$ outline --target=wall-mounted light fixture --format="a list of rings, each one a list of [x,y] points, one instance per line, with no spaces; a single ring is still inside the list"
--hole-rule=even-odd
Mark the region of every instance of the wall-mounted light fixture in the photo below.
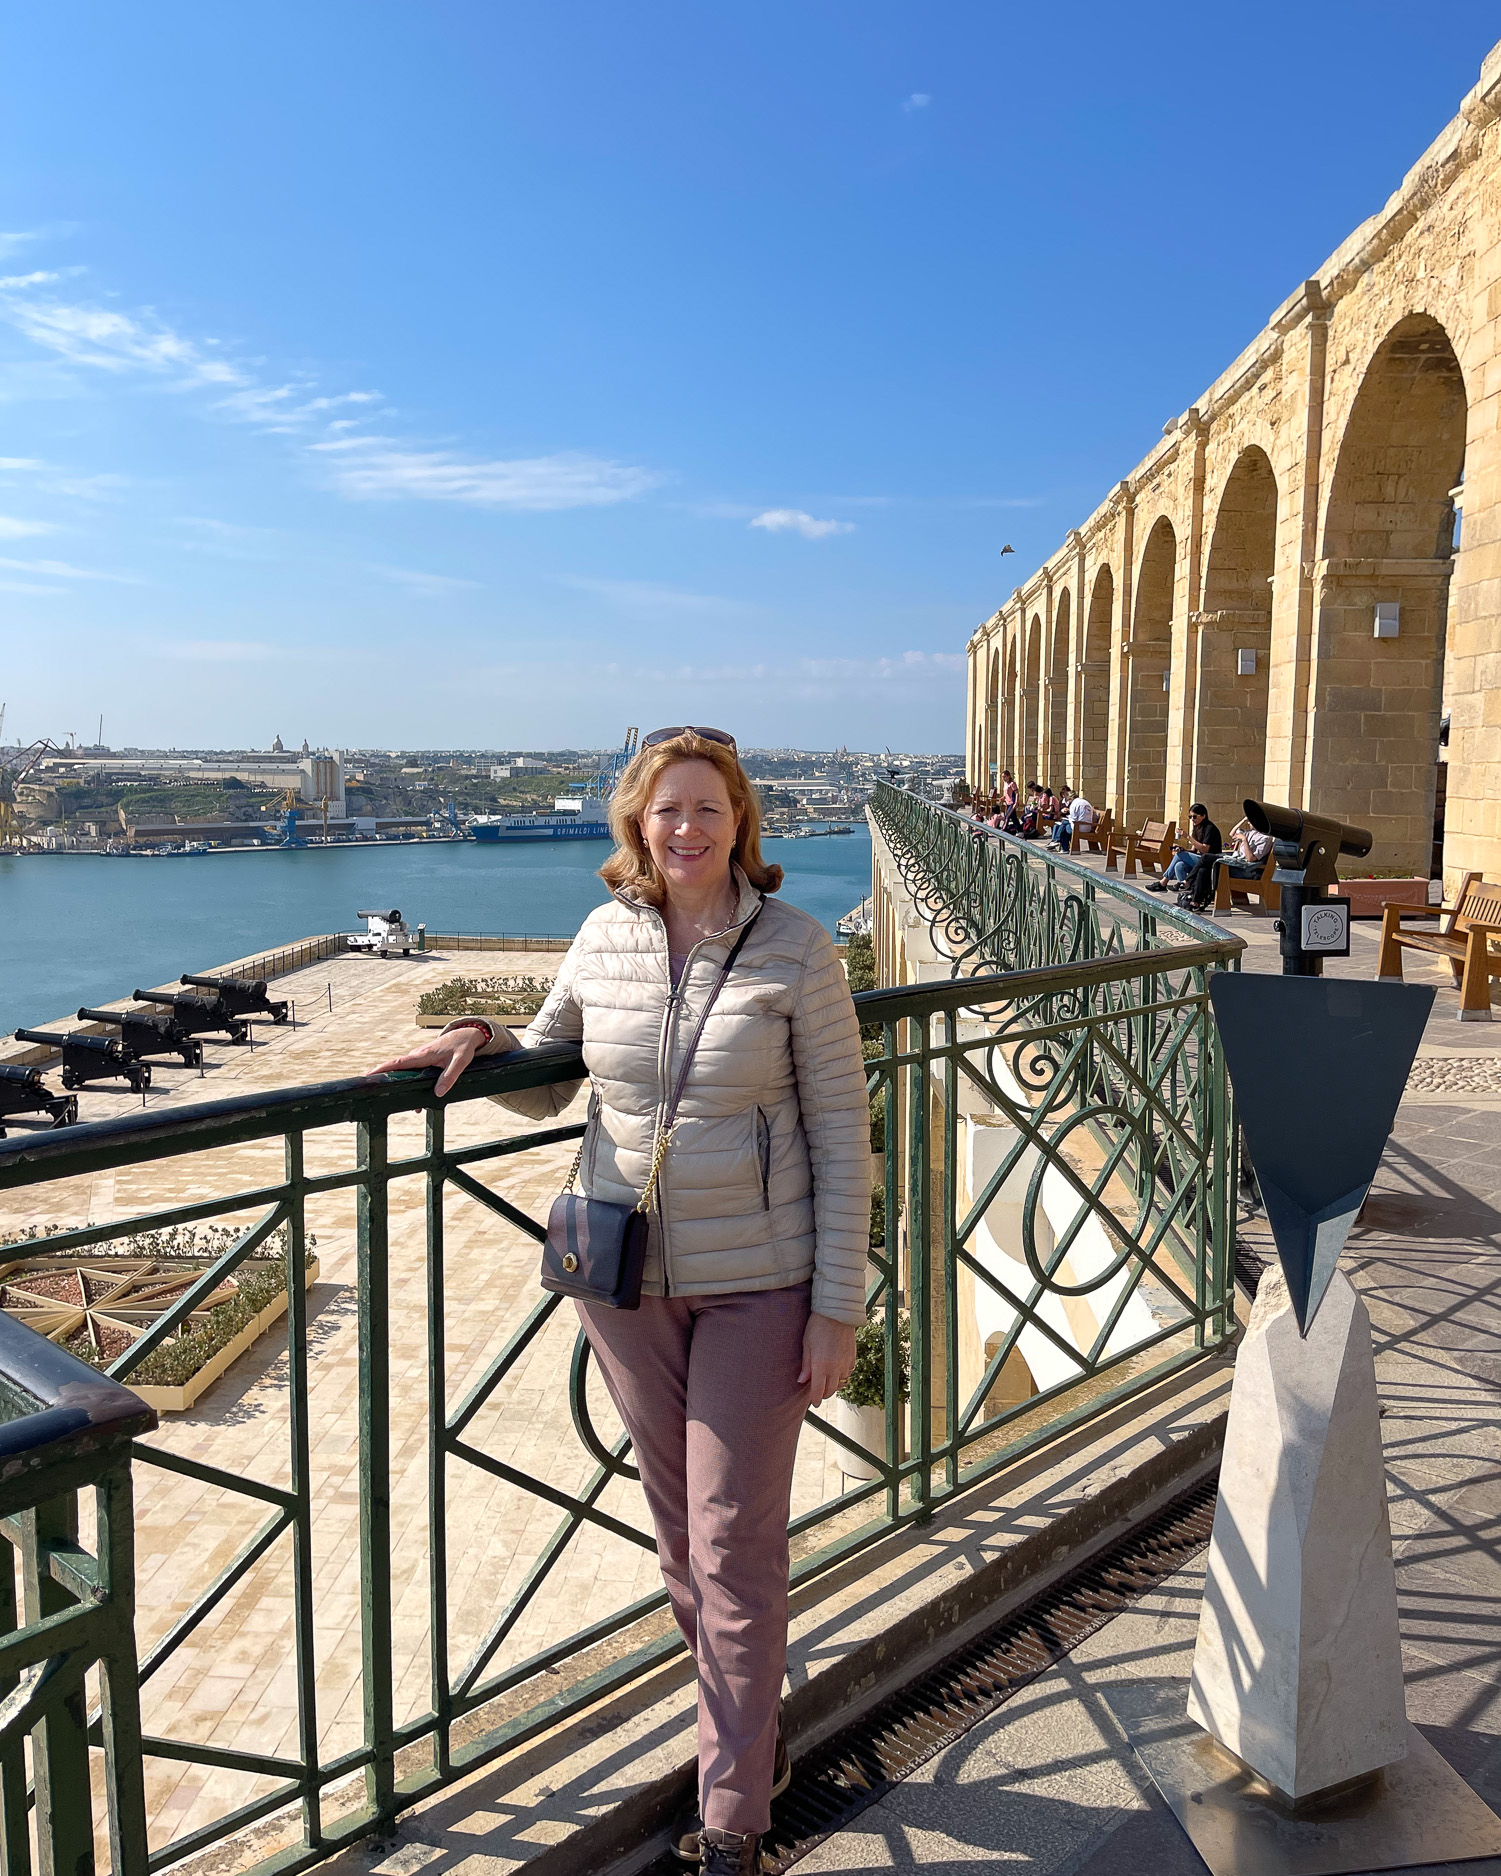
[[[1399,635],[1400,611],[1400,602],[1379,602],[1375,605],[1374,622],[1374,636],[1378,639],[1396,639]]]
[[[1257,652],[1252,648],[1244,648],[1236,650],[1236,675],[1241,677],[1254,675],[1256,671]]]
[[[1162,675],[1162,690],[1167,693],[1170,688],[1170,673],[1166,671]]]

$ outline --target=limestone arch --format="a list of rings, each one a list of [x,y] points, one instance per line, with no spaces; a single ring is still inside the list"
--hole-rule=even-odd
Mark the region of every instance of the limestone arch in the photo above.
[[[1271,657],[1272,579],[1275,569],[1279,495],[1271,460],[1260,444],[1242,448],[1227,477],[1216,509],[1206,561],[1199,631],[1191,797],[1205,802],[1213,818],[1226,830],[1241,817],[1244,798],[1262,796],[1264,786]]]
[[[1177,538],[1172,522],[1164,515],[1157,517],[1146,537],[1135,582],[1130,646],[1124,802],[1126,821],[1134,827],[1147,819],[1176,818],[1176,804],[1167,800],[1167,760],[1172,646],[1171,639],[1177,560]]]
[[[1104,809],[1109,794],[1108,761],[1110,697],[1111,638],[1115,604],[1115,579],[1109,563],[1100,567],[1091,588],[1084,633],[1080,677],[1079,735],[1075,785],[1097,808]]]
[[[1373,353],[1351,405],[1334,456],[1316,576],[1316,659],[1309,729],[1308,805],[1316,811],[1369,828],[1376,839],[1368,865],[1430,874],[1435,856],[1434,816],[1450,577],[1454,557],[1455,490],[1463,478],[1469,402],[1459,358],[1442,324],[1425,313],[1398,320]],[[1396,636],[1376,637],[1376,606],[1397,605]]]
[[[1069,780],[1067,772],[1068,749],[1069,649],[1072,606],[1070,590],[1065,586],[1057,596],[1048,659],[1044,773],[1038,778],[1050,787],[1060,786]]]
[[[1041,731],[1042,700],[1043,628],[1040,614],[1034,613],[1027,631],[1023,701],[1024,723],[1020,760],[1023,773],[1016,778],[1022,788],[1037,778],[1042,756]]]

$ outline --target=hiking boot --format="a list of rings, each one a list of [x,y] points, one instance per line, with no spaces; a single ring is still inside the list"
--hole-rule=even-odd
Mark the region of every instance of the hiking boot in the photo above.
[[[700,1806],[696,1801],[681,1813],[672,1830],[671,1847],[674,1856],[690,1867],[701,1861],[703,1824]],[[780,1712],[778,1717],[771,1797],[773,1801],[784,1793],[790,1783],[792,1770],[783,1735]]]
[[[759,1850],[760,1838],[755,1835],[746,1835],[709,1828],[703,1832],[701,1868],[705,1876],[759,1876],[762,1866]]]

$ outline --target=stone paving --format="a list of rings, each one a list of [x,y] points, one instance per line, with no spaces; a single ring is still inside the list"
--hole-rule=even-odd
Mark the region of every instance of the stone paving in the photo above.
[[[343,1192],[309,1202],[321,1271],[308,1299],[318,1729],[324,1759],[362,1741],[354,1216],[352,1195]],[[425,1037],[413,1022],[419,992],[455,974],[554,974],[558,955],[467,953],[402,960],[343,956],[277,981],[273,992],[298,998],[298,1028],[260,1027],[256,1048],[210,1045],[208,1074],[168,1067],[156,1075],[148,1110],[360,1074]],[[146,1733],[296,1758],[298,1739],[290,1537],[285,1534],[220,1607],[142,1688]],[[391,1448],[396,1723],[419,1717],[431,1706],[427,1507],[428,1413],[423,1181],[396,1184],[391,1197]],[[267,1519],[267,1505],[142,1464],[136,1466],[139,1644],[144,1657]],[[522,1581],[561,1516],[555,1506],[458,1462],[449,1472],[450,1662],[461,1667]],[[456,1403],[537,1300],[535,1243],[463,1195],[451,1191],[446,1204],[444,1348],[450,1403]],[[185,1414],[167,1416],[149,1444],[279,1486],[290,1482],[286,1335],[274,1327]],[[103,1222],[279,1179],[283,1152],[278,1139],[0,1195],[0,1239],[16,1224]],[[476,1420],[467,1436],[483,1450],[566,1491],[581,1488],[593,1469],[570,1420],[567,1377],[576,1324],[561,1311]],[[493,1661],[498,1669],[660,1587],[654,1552],[586,1526]],[[153,1847],[193,1830],[272,1788],[270,1781],[149,1757],[147,1785]],[[532,1217],[542,1217],[565,1177],[572,1148],[560,1146],[469,1168]],[[805,1434],[793,1499],[798,1512],[839,1494],[842,1481],[822,1436]],[[527,1123],[490,1102],[448,1108],[449,1143],[477,1142],[527,1131]],[[308,1170],[327,1172],[353,1164],[353,1129],[340,1127],[307,1136]],[[606,1489],[600,1507],[644,1530],[648,1527],[638,1485],[621,1481]],[[79,1108],[85,1121],[135,1110],[131,1096],[85,1090]],[[420,1117],[393,1122],[391,1155],[422,1150]],[[589,1389],[598,1428],[611,1441],[619,1430],[597,1380]]]
[[[1477,1793],[1501,1812],[1501,1074],[1501,1023],[1457,1023],[1458,1000],[1445,965],[1407,958],[1407,979],[1439,987],[1411,1087],[1343,1266],[1368,1302],[1375,1334],[1410,1717]],[[1183,1709],[1203,1578],[1200,1562],[1113,1621],[1047,1674],[799,1863],[799,1871],[848,1873],[1005,1867],[1021,1876],[1203,1876],[1204,1867],[1130,1746],[1122,1717]],[[1249,943],[1242,968],[1276,972],[1281,966],[1271,920],[1239,913],[1225,923]],[[1352,957],[1328,964],[1329,974],[1370,979],[1375,971],[1380,922],[1352,926]],[[1459,1872],[1501,1872],[1501,1858],[1441,1867]],[[1254,1220],[1245,1235],[1265,1254],[1270,1242]]]

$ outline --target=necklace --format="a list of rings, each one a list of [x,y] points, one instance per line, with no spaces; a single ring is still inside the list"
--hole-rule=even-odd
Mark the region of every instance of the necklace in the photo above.
[[[688,943],[680,948],[685,953],[695,945],[722,932],[733,918],[738,902],[732,883],[728,888],[717,909],[705,922],[672,908],[674,915],[673,921],[682,935],[688,939]]]

